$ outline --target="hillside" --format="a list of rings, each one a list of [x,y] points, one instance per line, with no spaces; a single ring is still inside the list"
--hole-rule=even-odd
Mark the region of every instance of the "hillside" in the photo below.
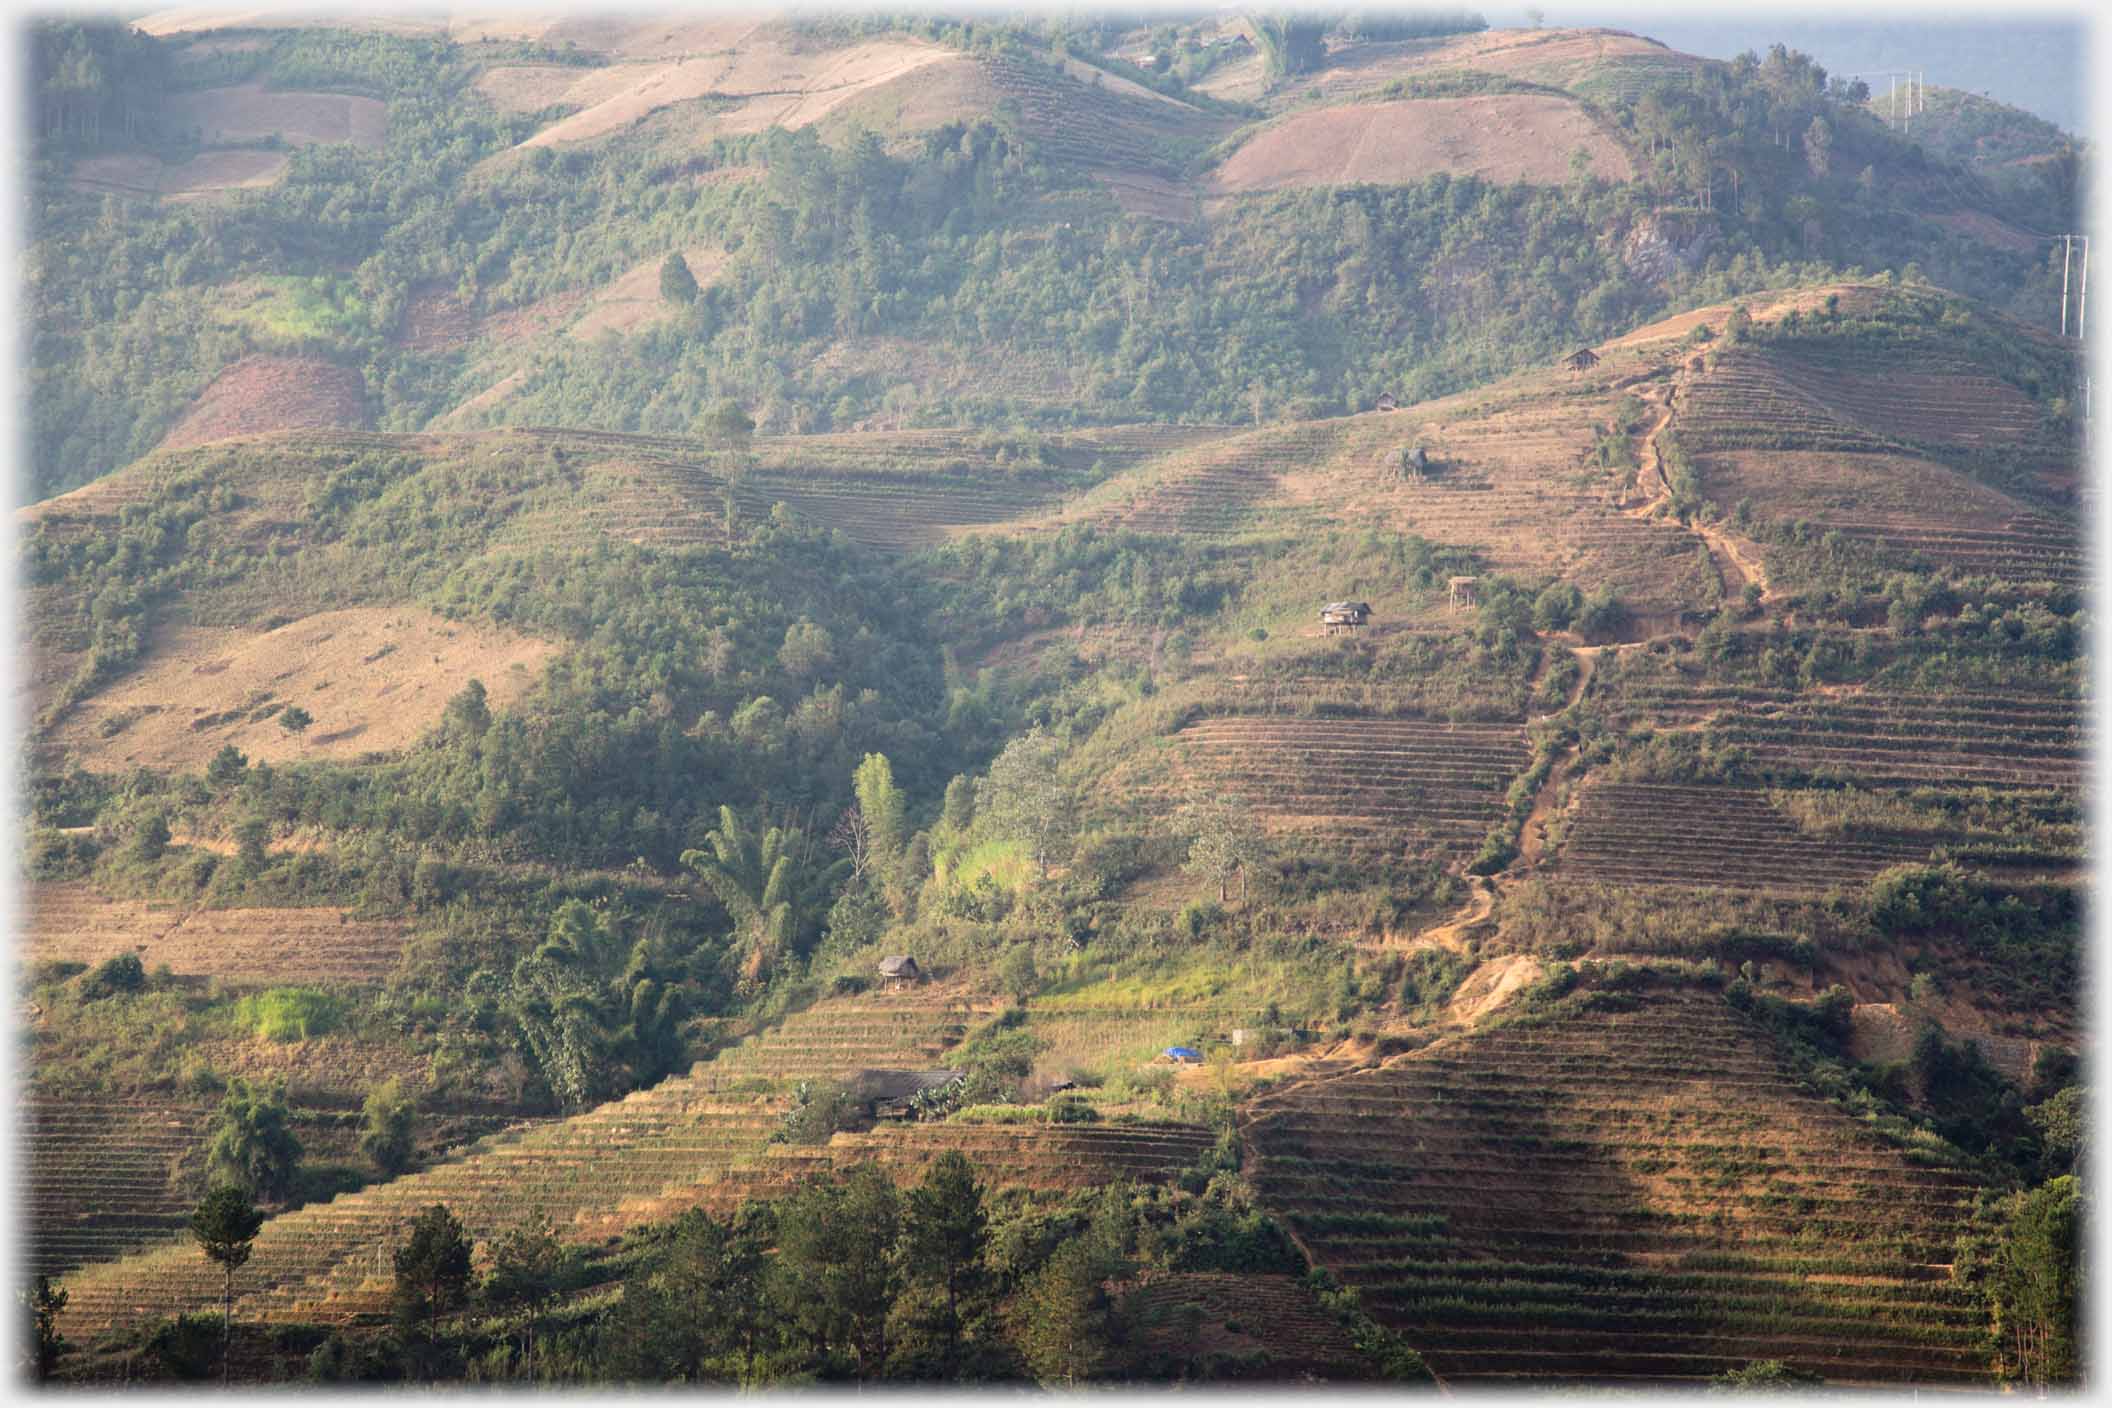
[[[1358,410],[1384,392],[1429,400],[1683,308],[1857,267],[1923,275],[2038,322],[2058,313],[2059,279],[2037,234],[2075,228],[2077,170],[1953,143],[1944,93],[1922,134],[1895,133],[1798,54],[1721,65],[1610,30],[1489,30],[1465,17],[1415,37],[1335,38],[1245,99],[1216,96],[1210,78],[1254,67],[1245,33],[1213,24],[1058,34],[1041,23],[727,18],[676,24],[395,20],[262,29],[243,15],[174,11],[148,20],[140,49],[97,59],[138,70],[93,124],[54,117],[39,178],[30,286],[37,301],[31,498],[78,486],[200,423],[265,426],[276,381],[245,394],[247,368],[318,357],[362,378],[366,403],[352,423],[390,431],[543,424],[681,436],[725,396],[746,404],[767,432],[1240,420]],[[655,296],[655,270],[680,251],[703,291],[678,305]],[[1514,270],[1548,267],[1528,292]]]
[[[306,17],[189,10],[38,29],[30,481],[22,534],[24,1204],[60,1380],[102,1386],[205,1378],[321,1383],[1177,1383],[2045,1385],[2070,1378],[2088,842],[2088,384],[2035,223],[2073,220],[2074,163],[2015,160],[1972,113],[1907,141],[1799,53],[1706,62],[1617,30],[1491,30],[1477,17]],[[185,1231],[202,1197],[231,1186],[263,1219],[233,1283]],[[250,154],[282,162],[245,190],[176,187],[188,166]]]

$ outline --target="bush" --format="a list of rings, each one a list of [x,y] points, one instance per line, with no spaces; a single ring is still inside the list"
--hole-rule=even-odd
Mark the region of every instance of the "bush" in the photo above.
[[[1550,585],[1536,599],[1533,609],[1533,623],[1536,630],[1543,631],[1561,630],[1569,625],[1584,605],[1584,599],[1576,587],[1566,583],[1557,582]]]
[[[143,963],[136,953],[124,953],[108,959],[81,981],[80,994],[82,1001],[92,1001],[121,993],[134,994],[144,989],[146,978]]]
[[[1940,926],[1963,922],[1972,916],[1977,898],[1966,875],[1954,865],[1933,866],[1908,864],[1889,867],[1871,880],[1868,892],[1872,921],[1884,932],[1893,935],[1923,932]]]
[[[414,1146],[415,1103],[404,1091],[400,1080],[392,1077],[370,1092],[363,1105],[363,1128],[359,1149],[383,1174],[392,1176],[402,1172],[409,1164]]]
[[[148,1348],[168,1372],[181,1379],[196,1380],[205,1378],[210,1372],[223,1336],[223,1318],[217,1314],[197,1313],[183,1315],[161,1322],[154,1327],[148,1340]]]
[[[784,1118],[778,1130],[771,1135],[769,1142],[805,1146],[825,1144],[833,1134],[850,1128],[859,1121],[863,1109],[849,1087],[832,1081],[815,1088],[803,1083],[797,1091],[797,1104]]]
[[[84,878],[89,872],[100,850],[90,835],[72,834],[49,828],[40,828],[32,833],[29,846],[29,870],[33,878],[40,880],[60,880]]]
[[[279,987],[243,998],[236,1006],[236,1019],[260,1038],[275,1041],[305,1040],[334,1030],[341,1023],[344,1005],[342,1000],[320,989],[309,987]]]

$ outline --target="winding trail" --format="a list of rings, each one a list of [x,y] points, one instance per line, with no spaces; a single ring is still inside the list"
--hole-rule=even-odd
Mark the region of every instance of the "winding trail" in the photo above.
[[[1774,594],[1756,544],[1739,538],[1717,526],[1696,518],[1685,526],[1702,540],[1716,568],[1725,601],[1740,597],[1748,584],[1758,584],[1763,603]],[[1684,375],[1667,389],[1660,416],[1645,437],[1646,460],[1638,475],[1638,485],[1648,496],[1642,505],[1626,510],[1628,516],[1646,520],[1669,510],[1672,495],[1658,438],[1674,420],[1677,391]]]

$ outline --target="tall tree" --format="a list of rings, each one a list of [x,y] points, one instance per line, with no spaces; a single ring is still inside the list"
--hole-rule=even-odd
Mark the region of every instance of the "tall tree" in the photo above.
[[[820,1357],[848,1354],[858,1378],[877,1375],[887,1361],[887,1318],[902,1287],[902,1268],[897,1246],[901,1221],[900,1196],[885,1174],[875,1166],[862,1164],[841,1180],[814,1179],[780,1202],[777,1212],[778,1256],[771,1270],[774,1298],[780,1311]]]
[[[784,955],[803,949],[832,891],[851,867],[847,858],[830,865],[813,864],[804,835],[796,829],[772,827],[755,837],[730,806],[720,807],[720,826],[706,836],[708,848],[683,851],[680,862],[695,872],[732,918],[749,949],[747,976],[760,981]]]
[[[974,1296],[985,1284],[984,1263],[988,1225],[981,1184],[975,1179],[972,1165],[958,1150],[949,1150],[933,1164],[923,1181],[909,1192],[905,1201],[905,1268],[910,1278],[940,1287],[946,1297],[947,1366],[957,1363],[963,1299]]]
[[[683,254],[678,251],[669,254],[663,263],[659,275],[659,288],[662,298],[668,301],[685,305],[694,303],[699,291],[699,286]]]
[[[977,788],[976,813],[998,835],[1026,842],[1032,860],[1046,877],[1051,862],[1066,856],[1075,832],[1077,803],[1074,788],[1059,772],[1063,753],[1062,744],[1038,724],[1026,734],[1015,737],[993,761]]]
[[[546,1216],[538,1212],[527,1222],[513,1229],[491,1246],[491,1270],[481,1293],[486,1304],[500,1312],[523,1311],[521,1355],[527,1377],[534,1377],[534,1342],[540,1314],[557,1299],[576,1272],[581,1258],[578,1250],[560,1243]]]
[[[1265,842],[1246,799],[1232,795],[1200,799],[1187,810],[1193,837],[1187,862],[1188,872],[1217,885],[1220,904],[1226,900],[1232,875],[1237,874],[1241,878],[1243,900],[1246,894],[1250,869],[1262,863],[1266,856]]]
[[[282,1088],[261,1088],[240,1077],[234,1077],[217,1115],[207,1148],[206,1160],[209,1172],[217,1180],[237,1186],[254,1199],[279,1200],[291,1190],[304,1151],[290,1127],[290,1114]]]
[[[190,1230],[208,1258],[223,1268],[223,1381],[228,1378],[232,1323],[232,1286],[235,1272],[250,1261],[254,1242],[265,1219],[243,1187],[224,1185],[209,1192],[191,1216]]]
[[[31,1369],[37,1383],[47,1381],[55,1371],[61,1357],[71,1349],[71,1345],[57,1330],[57,1318],[69,1301],[69,1293],[53,1286],[48,1276],[40,1273],[21,1297],[29,1316]]]
[[[442,1204],[428,1206],[412,1225],[410,1237],[392,1258],[395,1277],[394,1305],[399,1316],[408,1321],[425,1320],[428,1343],[436,1342],[440,1317],[467,1302],[472,1284],[472,1243],[462,1223]]]
[[[383,1174],[392,1176],[400,1173],[408,1166],[414,1145],[415,1101],[405,1092],[401,1079],[392,1076],[370,1091],[362,1106],[363,1125],[359,1148]]]
[[[854,773],[853,783],[859,807],[869,831],[874,858],[883,869],[895,863],[906,840],[905,801],[893,778],[891,765],[885,754],[871,753],[866,755]]]
[[[2074,1175],[2062,1175],[2029,1192],[2013,1195],[2004,1206],[2005,1222],[1988,1271],[1987,1288],[1995,1314],[1996,1328],[2020,1376],[2037,1387],[2073,1383],[2077,1374],[2078,1296],[2081,1278],[2081,1239],[2079,1183]]]

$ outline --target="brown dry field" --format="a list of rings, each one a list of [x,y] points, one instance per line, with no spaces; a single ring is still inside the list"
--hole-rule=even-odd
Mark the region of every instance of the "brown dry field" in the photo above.
[[[1833,521],[1991,529],[2027,509],[2025,505],[1944,465],[1907,455],[1771,450],[1739,450],[1710,452],[1703,467],[1708,494],[1725,504],[1750,497],[1755,513],[1764,518],[1804,519],[1821,524]]]
[[[139,30],[156,37],[231,29],[261,29],[343,28],[416,37],[445,33],[445,23],[436,20],[365,13],[357,15],[319,10],[290,10],[282,6],[258,7],[180,7],[152,12],[133,22]]]
[[[290,430],[363,428],[365,421],[364,381],[358,371],[318,359],[252,356],[233,364],[214,379],[156,447],[163,450],[187,448],[231,437]]]
[[[1361,46],[1316,74],[1311,85],[1297,90],[1324,93],[1331,89],[1371,87],[1421,72],[1463,68],[1564,87],[1603,67],[1648,62],[1671,68],[1696,68],[1703,62],[1633,35],[1607,29],[1495,30],[1471,34]]]
[[[1843,316],[1866,314],[1875,307],[1882,291],[1875,285],[1842,283],[1785,292],[1758,292],[1737,300],[1755,321],[1774,321],[1792,310],[1807,312],[1821,310],[1828,294],[1838,295]],[[1626,333],[1599,346],[1601,351],[1611,348],[1629,348],[1666,339],[1684,337],[1698,325],[1705,324],[1720,332],[1735,304],[1727,302],[1680,313]]]
[[[86,884],[44,884],[31,885],[25,893],[24,957],[28,962],[71,961],[93,965],[124,953],[136,953],[149,970],[165,964],[177,976],[210,978],[245,987],[322,982],[379,982],[394,969],[405,944],[405,927],[397,921],[354,920],[339,908],[188,909],[171,904],[99,897]]]
[[[578,340],[591,340],[606,332],[631,334],[674,314],[677,309],[660,294],[659,277],[666,255],[657,255],[643,261],[591,296],[587,311],[566,329],[566,336]],[[710,245],[692,245],[680,251],[700,287],[708,286],[728,257],[723,249]]]
[[[76,165],[69,179],[72,185],[85,191],[161,197],[175,200],[196,199],[239,189],[261,188],[277,182],[291,161],[285,153],[261,151],[206,152],[180,164],[169,165],[143,155],[113,155],[89,158]]]
[[[824,132],[857,124],[888,134],[912,134],[991,112],[1002,97],[983,62],[965,55],[946,55],[888,80],[870,85],[837,104],[825,119]]]
[[[1208,190],[1220,195],[1313,186],[1411,182],[1439,172],[1477,176],[1490,181],[1558,184],[1567,179],[1570,154],[1581,145],[1591,153],[1594,172],[1611,180],[1629,180],[1633,173],[1625,154],[1576,103],[1535,95],[1499,95],[1354,104],[1294,114],[1258,133],[1222,163],[1213,176]]]
[[[625,129],[652,112],[712,95],[735,100],[733,108],[708,115],[700,124],[706,136],[757,132],[774,125],[795,129],[816,122],[858,94],[931,64],[954,57],[953,51],[919,41],[894,39],[867,41],[829,52],[804,52],[768,34],[736,49],[672,62],[621,64],[589,71],[552,98],[553,82],[543,73],[494,70],[479,85],[500,106],[523,111],[519,104],[578,106],[581,110],[526,139],[522,149],[588,140]]]
[[[349,142],[366,149],[378,149],[383,143],[386,128],[384,103],[375,99],[341,94],[275,91],[255,83],[171,95],[165,105],[165,119],[176,127],[198,127],[206,144],[252,141],[276,135],[291,145]]]
[[[480,74],[473,87],[501,112],[508,114],[532,113],[568,102],[567,93],[581,83],[583,71],[577,65],[497,65]]]
[[[325,612],[270,631],[174,626],[156,635],[143,668],[81,705],[55,737],[84,768],[120,772],[138,765],[173,771],[197,771],[230,742],[255,760],[349,759],[406,747],[438,720],[447,701],[473,677],[484,683],[494,712],[521,697],[556,646],[534,638],[456,624],[415,607],[367,607]],[[305,735],[298,738],[258,711],[279,701],[301,706],[315,718]],[[133,720],[104,737],[105,721]],[[226,713],[235,717],[209,726],[201,722]]]

